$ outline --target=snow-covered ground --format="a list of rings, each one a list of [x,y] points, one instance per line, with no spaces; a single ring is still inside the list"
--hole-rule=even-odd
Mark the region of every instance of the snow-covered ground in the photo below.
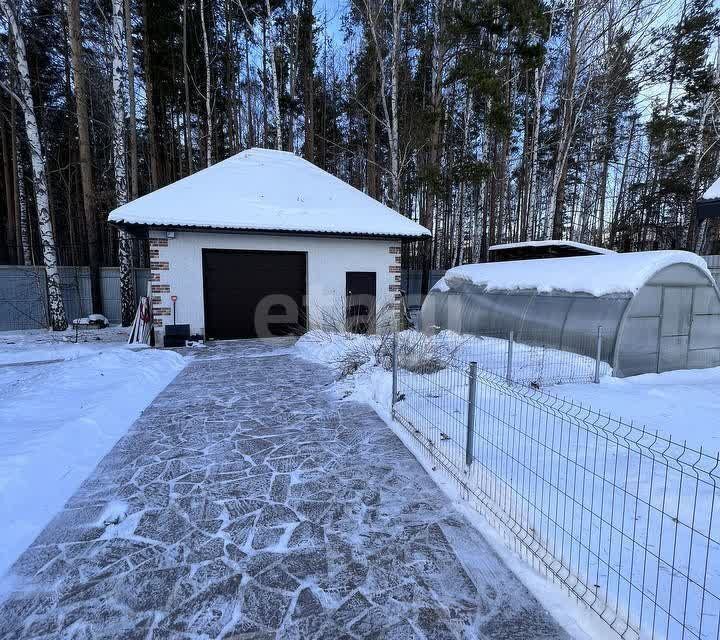
[[[439,470],[445,463],[464,472],[466,485],[483,487],[484,496],[477,507],[499,522],[518,527],[522,537],[546,551],[590,585],[598,584],[601,608],[607,603],[609,610],[629,611],[636,624],[641,619],[664,637],[682,637],[678,619],[697,634],[702,603],[694,586],[684,598],[688,575],[698,584],[704,584],[711,594],[720,594],[719,549],[714,542],[702,543],[709,525],[714,540],[718,531],[712,515],[718,492],[709,468],[694,455],[682,458],[684,447],[659,442],[658,456],[637,453],[622,440],[631,432],[624,426],[595,418],[578,409],[577,403],[623,418],[626,422],[671,434],[674,442],[684,440],[712,455],[719,447],[717,411],[720,406],[720,369],[676,372],[617,380],[606,376],[600,384],[552,386],[550,393],[567,398],[575,405],[530,394],[526,401],[495,376],[481,379],[475,425],[474,462],[466,468],[464,454],[468,391],[466,374],[453,367],[420,376],[401,369],[399,391],[404,396],[397,411],[410,420],[416,435],[388,419],[392,380],[391,373],[370,359],[353,374],[337,381],[338,391],[344,396],[370,402],[406,442],[421,459],[426,441],[442,464],[431,464]],[[296,348],[302,356],[334,366],[345,365],[347,352],[362,353],[362,343],[378,339],[358,336],[330,336],[313,332],[300,339]],[[715,632],[720,608],[712,595],[705,604],[705,625],[700,638]],[[687,464],[681,480],[679,464],[663,465],[665,454],[670,460],[678,456]],[[674,620],[654,609],[654,602],[674,616]],[[583,415],[602,428],[584,426]],[[457,341],[457,337],[440,335],[435,339]],[[640,440],[649,447],[654,442],[652,436]],[[619,427],[621,437],[607,436]]]
[[[599,410],[634,422],[636,426],[644,426],[672,437],[673,441],[686,442],[695,449],[701,447],[710,453],[720,452],[720,367],[706,369],[669,371],[661,374],[647,374],[625,378],[604,377],[599,384],[571,384],[554,387],[550,391]]]
[[[720,451],[720,368],[673,371],[660,374],[647,374],[620,379],[612,377],[608,365],[602,362],[600,384],[561,384],[569,370],[576,376],[592,379],[595,365],[593,358],[547,349],[542,352],[536,348],[514,344],[514,380],[522,383],[539,381],[547,392],[583,405],[653,432],[657,431],[677,442],[687,441],[689,446],[712,452]],[[446,331],[438,336],[453,352],[453,358],[464,362],[477,361],[479,368],[503,377],[505,371],[507,342],[501,339],[466,337]],[[366,342],[368,337],[349,334],[344,336],[325,332],[310,332],[297,342],[295,349],[308,359],[333,365],[338,363],[351,346]],[[339,382],[352,394],[373,402],[389,402],[390,390],[387,386],[387,373],[369,365],[363,368],[352,379]]]
[[[26,331],[0,334],[0,523],[0,575],[4,574],[15,559],[31,542],[152,400],[184,367],[184,359],[175,352],[126,346],[127,329],[111,328],[81,332],[77,345],[73,330],[59,334],[46,331]]]
[[[104,329],[68,329],[62,332],[54,332],[43,329],[7,332],[0,332],[0,365],[14,363],[41,362],[55,360],[68,360],[92,354],[107,348],[109,343],[120,346],[127,342],[129,329],[115,325]]]

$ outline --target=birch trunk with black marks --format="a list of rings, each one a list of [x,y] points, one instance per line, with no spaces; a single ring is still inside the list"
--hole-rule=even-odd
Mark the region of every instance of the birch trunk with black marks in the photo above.
[[[15,51],[18,73],[19,95],[24,118],[31,159],[40,238],[47,279],[48,305],[50,327],[56,331],[66,330],[67,326],[57,261],[57,254],[48,197],[48,185],[39,130],[36,117],[25,44],[16,15],[8,0],[0,0],[0,11],[4,13],[15,39]]]
[[[119,207],[127,203],[127,177],[125,147],[125,115],[122,90],[123,68],[122,58],[124,34],[123,0],[112,0],[112,46],[113,50],[112,67],[112,146],[115,184],[116,206]],[[135,310],[134,277],[132,259],[132,238],[128,232],[120,229],[118,240],[118,260],[120,275],[121,305],[121,321],[123,326],[130,326],[134,320]]]
[[[16,202],[20,225],[20,234],[22,246],[23,261],[26,266],[31,266],[33,263],[32,249],[31,251],[29,228],[27,205],[25,190],[25,179],[23,167],[20,159],[16,155],[15,167],[17,176],[16,189]]]
[[[16,107],[14,104],[11,113],[11,145],[13,178],[15,187],[14,192],[14,204],[16,215],[17,230],[16,235],[16,241],[18,248],[18,258],[22,257],[22,263],[28,266],[33,265],[32,252],[30,246],[28,228],[27,208],[25,195],[24,172],[20,155],[20,143],[16,120]]]
[[[80,168],[85,226],[86,231],[91,288],[91,305],[93,313],[102,313],[102,299],[100,270],[101,262],[98,239],[92,168],[91,148],[87,99],[86,72],[83,57],[80,21],[80,0],[67,0],[66,5],[71,53],[71,61],[75,91],[76,112],[78,131]]]

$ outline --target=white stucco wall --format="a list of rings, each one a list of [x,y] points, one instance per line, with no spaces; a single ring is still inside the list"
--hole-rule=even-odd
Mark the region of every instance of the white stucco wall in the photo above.
[[[157,331],[162,333],[162,325],[172,323],[172,295],[176,295],[176,323],[191,324],[191,332],[204,334],[204,313],[202,249],[229,249],[306,252],[307,257],[307,307],[311,326],[317,326],[322,309],[344,305],[347,271],[376,271],[377,308],[398,303],[400,280],[400,243],[396,241],[302,236],[176,232],[172,238],[163,231],[150,231],[151,271],[151,284]],[[253,278],[251,273],[243,273],[237,277]]]

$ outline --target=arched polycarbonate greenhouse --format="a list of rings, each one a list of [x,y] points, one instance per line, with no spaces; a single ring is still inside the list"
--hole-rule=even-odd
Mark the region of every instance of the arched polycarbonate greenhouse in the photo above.
[[[692,253],[681,251],[657,251],[465,265],[451,269],[433,288],[423,304],[420,321],[423,330],[451,329],[460,333],[497,336],[513,330],[515,341],[532,344],[541,336],[543,343],[554,348],[592,357],[596,355],[598,326],[602,334],[602,359],[613,367],[613,374],[620,377],[637,374],[681,369],[720,366],[720,292],[703,259]]]

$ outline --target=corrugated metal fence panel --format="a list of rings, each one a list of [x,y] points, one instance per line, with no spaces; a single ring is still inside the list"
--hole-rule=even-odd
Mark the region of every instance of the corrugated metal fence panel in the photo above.
[[[121,322],[120,301],[120,287],[119,270],[114,268],[103,268],[101,272],[101,284],[104,312],[104,314],[112,324]]]
[[[47,326],[45,273],[44,269],[32,267],[8,266],[0,266],[0,331],[34,328],[35,329]]]
[[[91,287],[90,282],[89,269],[85,267],[59,267],[61,282],[63,300],[68,321],[88,315],[91,311]]]
[[[0,266],[0,331],[47,328],[47,307],[45,271],[42,267],[11,266]],[[68,321],[85,316],[91,312],[91,293],[89,271],[88,267],[60,267],[62,293]],[[103,313],[111,323],[120,323],[120,299],[119,270],[115,268],[102,268],[101,273],[101,283],[103,298]],[[146,293],[149,276],[149,269],[136,269],[136,299]]]

